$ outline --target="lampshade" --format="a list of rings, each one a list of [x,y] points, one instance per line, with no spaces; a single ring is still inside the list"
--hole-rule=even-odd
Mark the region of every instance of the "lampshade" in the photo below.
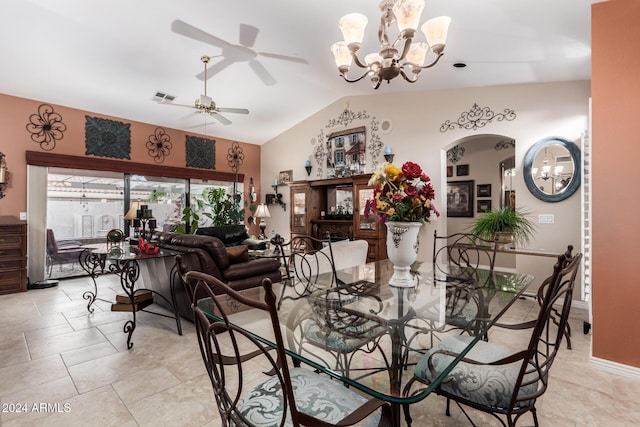
[[[137,218],[137,210],[139,210],[140,206],[140,202],[139,200],[131,203],[130,208],[126,214],[124,218],[126,220],[132,220],[136,218]]]
[[[423,11],[425,4],[424,0],[398,0],[393,7],[393,12],[395,15],[399,31],[402,31],[406,29],[416,29],[418,25],[422,11]]]
[[[356,43],[361,44],[364,37],[364,33],[368,20],[365,15],[358,13],[352,13],[342,17],[337,24],[343,35],[345,43],[348,45],[352,43]]]
[[[345,42],[338,42],[331,45],[331,50],[334,56],[335,63],[338,68],[345,67],[349,68],[351,66],[353,59],[351,55],[350,51]]]
[[[447,16],[442,16],[433,18],[425,22],[421,28],[428,42],[432,49],[436,46],[441,45],[445,45],[448,33],[448,29],[451,22],[451,18]]]
[[[424,63],[428,46],[426,43],[413,43],[410,48],[406,58],[408,62],[422,66]]]
[[[264,204],[259,204],[257,208],[255,215],[256,218],[270,218],[271,216],[267,206]]]

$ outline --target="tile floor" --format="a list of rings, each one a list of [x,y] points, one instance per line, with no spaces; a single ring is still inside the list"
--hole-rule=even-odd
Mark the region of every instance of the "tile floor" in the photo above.
[[[139,323],[133,337],[134,347],[127,351],[123,323],[131,314],[111,312],[109,304],[97,301],[94,314],[88,314],[82,295],[91,282],[87,278],[61,280],[59,287],[0,296],[0,426],[122,426],[219,426],[220,423],[209,380],[202,365],[193,324],[183,320],[183,336],[177,335],[174,321],[139,312]],[[640,426],[640,382],[599,371],[589,365],[590,335],[582,335],[582,323],[587,314],[574,308],[571,320],[574,329],[573,350],[562,349],[553,367],[548,391],[537,404],[541,426]],[[411,409],[415,426],[467,426],[468,422],[457,408],[453,408],[451,418],[444,415],[445,400],[433,395]],[[521,299],[505,316],[512,320],[522,320],[533,313],[535,302]],[[118,292],[119,284],[115,277],[105,276],[98,279],[101,295],[109,297]],[[495,420],[473,411],[472,416],[478,425],[497,425]],[[491,336],[492,340],[513,341],[512,337],[497,329]],[[521,424],[532,425],[531,417],[526,417]]]

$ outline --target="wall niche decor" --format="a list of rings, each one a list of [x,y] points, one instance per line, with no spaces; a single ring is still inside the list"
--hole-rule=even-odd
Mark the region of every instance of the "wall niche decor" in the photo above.
[[[441,132],[445,132],[449,130],[453,130],[457,127],[461,129],[476,130],[483,127],[494,120],[499,121],[506,120],[511,121],[516,118],[516,112],[512,109],[505,108],[502,113],[496,113],[489,108],[491,107],[481,107],[476,103],[474,103],[470,110],[462,113],[456,121],[447,120],[441,125],[440,130]]]
[[[85,115],[85,135],[86,155],[91,155],[123,159],[130,159],[131,141],[130,124],[127,124],[107,119],[92,117]]]
[[[194,167],[208,169],[215,169],[215,140],[186,135],[186,167]]]
[[[153,158],[156,163],[163,163],[165,157],[169,155],[173,146],[171,142],[170,137],[163,128],[158,127],[155,131],[154,134],[150,135],[146,143],[146,147],[148,151],[149,156]]]
[[[31,140],[39,144],[42,150],[50,151],[54,149],[57,141],[62,139],[67,127],[62,121],[62,116],[54,111],[53,107],[48,104],[41,104],[38,108],[38,112],[29,116],[29,122],[26,126],[27,131],[31,133]]]

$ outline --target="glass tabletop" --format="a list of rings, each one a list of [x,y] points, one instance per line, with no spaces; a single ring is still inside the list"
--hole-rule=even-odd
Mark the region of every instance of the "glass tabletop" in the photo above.
[[[143,259],[169,257],[181,254],[181,252],[162,248],[158,252],[154,254],[138,253],[134,251],[135,246],[127,244],[114,244],[104,243],[102,244],[88,245],[84,247],[94,254],[103,256],[107,259],[113,261],[141,260]]]
[[[300,298],[286,298],[289,289],[285,288],[283,303],[278,312],[287,353],[296,359],[376,397],[394,403],[411,403],[422,399],[437,385],[497,320],[522,294],[533,280],[533,276],[526,274],[461,269],[455,266],[423,264],[414,272],[415,288],[397,288],[389,286],[388,282],[393,272],[393,267],[388,259],[336,272],[337,286],[329,273],[319,276],[313,291]],[[402,389],[413,374],[413,366],[431,346],[448,335],[460,335],[462,332],[475,337],[468,347],[428,389],[409,397],[402,397]],[[252,321],[249,312],[230,316],[231,321],[273,344],[273,329],[262,320]],[[209,301],[201,301],[199,305],[205,312],[213,306]],[[286,287],[302,285],[288,283]]]

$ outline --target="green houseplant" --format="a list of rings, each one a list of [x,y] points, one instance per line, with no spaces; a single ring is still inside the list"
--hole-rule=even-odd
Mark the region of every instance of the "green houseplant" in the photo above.
[[[510,245],[512,242],[521,244],[529,241],[535,229],[535,224],[527,218],[526,213],[517,210],[509,207],[500,209],[487,211],[480,215],[471,227],[471,232],[479,237],[490,240],[494,240],[497,235],[499,244]]]

